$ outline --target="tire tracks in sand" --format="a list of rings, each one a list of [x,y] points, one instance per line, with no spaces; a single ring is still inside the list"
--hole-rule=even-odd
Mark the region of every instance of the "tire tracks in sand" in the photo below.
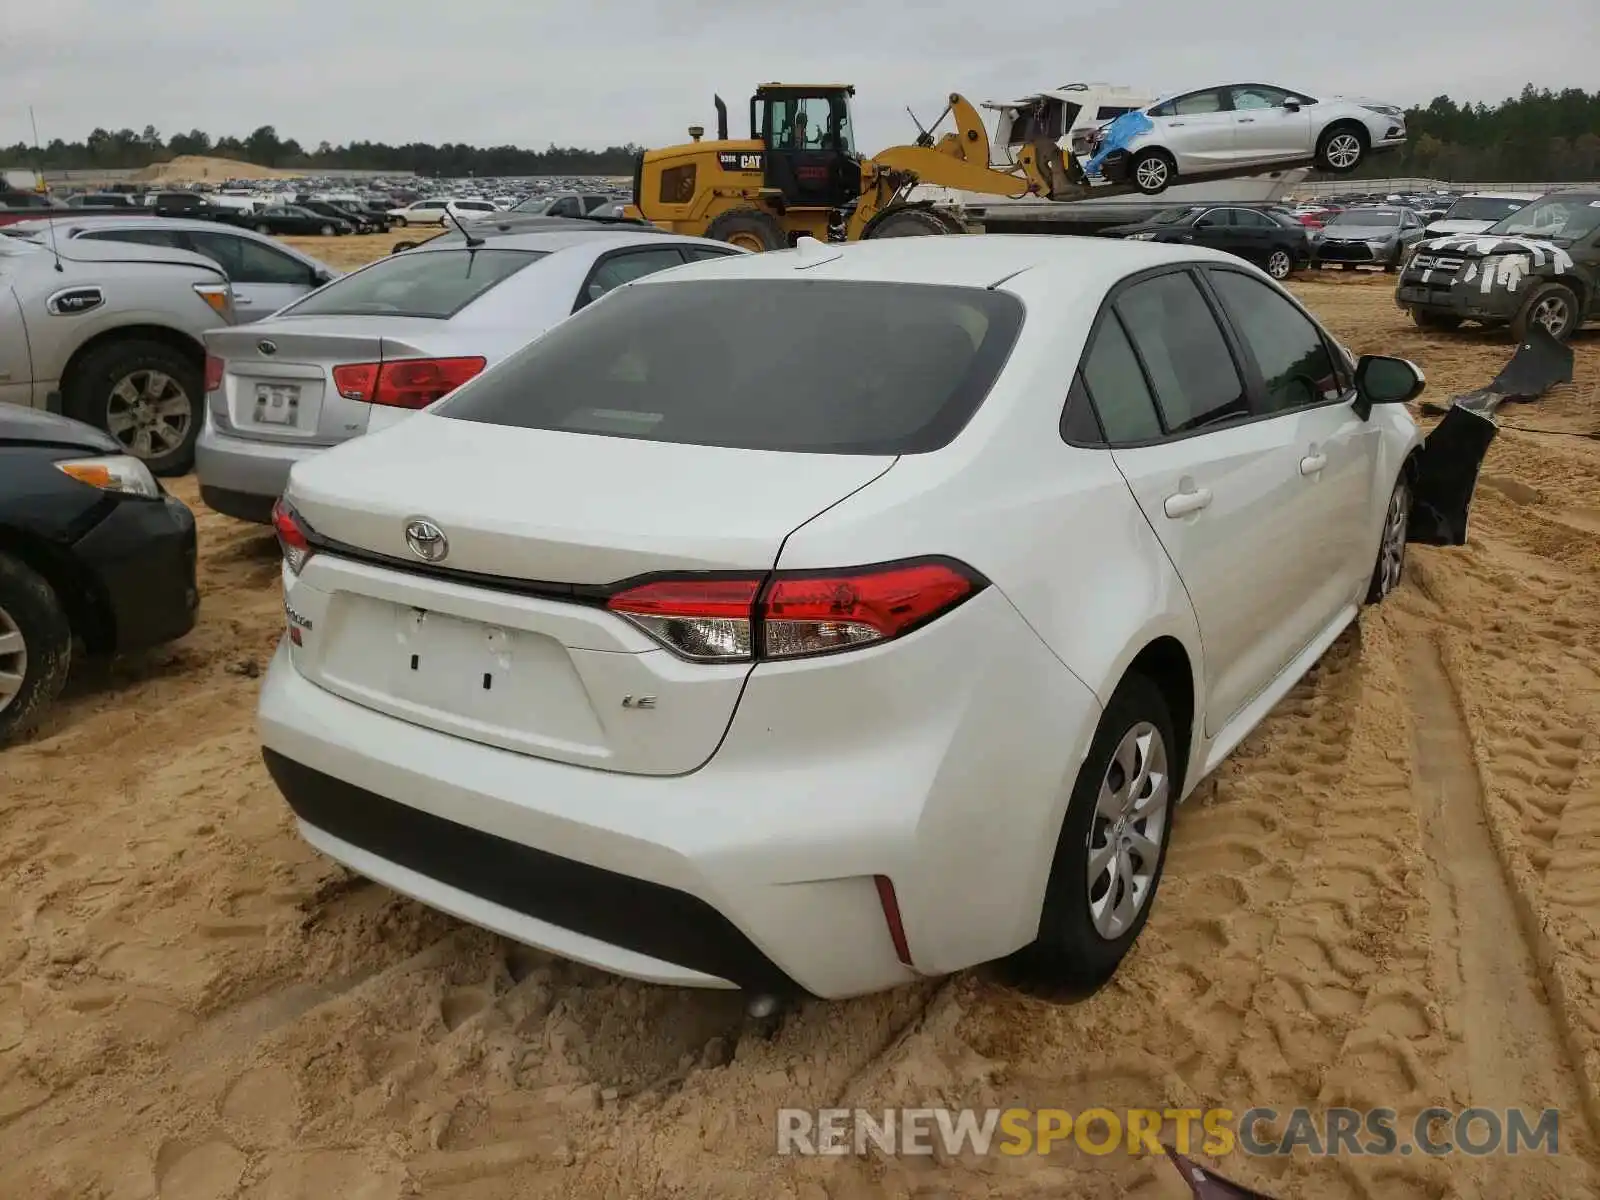
[[[1425,882],[1437,956],[1443,969],[1454,978],[1460,1001],[1453,1031],[1464,1045],[1464,1068],[1470,1105],[1499,1109],[1560,1110],[1562,1154],[1557,1158],[1531,1155],[1514,1163],[1499,1157],[1484,1160],[1482,1183],[1486,1195],[1572,1197],[1596,1195],[1592,1130],[1587,1127],[1585,1096],[1573,1049],[1541,983],[1546,975],[1526,936],[1523,916],[1493,840],[1467,730],[1438,646],[1424,635],[1410,637],[1407,648],[1416,751],[1414,777],[1429,868]]]

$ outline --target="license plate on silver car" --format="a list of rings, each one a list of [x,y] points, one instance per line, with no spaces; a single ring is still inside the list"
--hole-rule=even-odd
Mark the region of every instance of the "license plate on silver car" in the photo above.
[[[260,423],[287,424],[295,423],[299,402],[300,386],[294,385],[256,384],[256,395],[255,420]]]

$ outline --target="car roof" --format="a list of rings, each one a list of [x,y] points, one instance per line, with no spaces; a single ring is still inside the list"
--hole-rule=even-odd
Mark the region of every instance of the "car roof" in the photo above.
[[[487,248],[541,251],[550,253],[578,246],[594,247],[598,249],[637,244],[660,244],[664,238],[671,244],[701,244],[733,250],[727,243],[685,235],[673,235],[652,226],[644,227],[629,224],[593,223],[573,221],[570,226],[555,228],[543,227],[505,232],[478,229],[475,225],[469,225],[474,237],[482,237]],[[414,248],[406,253],[425,253],[465,249],[465,237],[453,230]]]
[[[1186,262],[1239,263],[1236,257],[1204,248],[1086,236],[984,234],[980,236],[929,236],[879,239],[841,245],[804,244],[795,249],[748,254],[687,265],[664,274],[635,280],[630,286],[656,286],[699,279],[797,278],[937,284],[992,288],[1014,276],[1039,268],[1066,268],[1080,277],[1085,288],[1104,290],[1131,273],[1150,268]]]
[[[1476,191],[1462,195],[1457,199],[1516,199],[1533,201],[1549,193],[1538,193],[1502,191]]]

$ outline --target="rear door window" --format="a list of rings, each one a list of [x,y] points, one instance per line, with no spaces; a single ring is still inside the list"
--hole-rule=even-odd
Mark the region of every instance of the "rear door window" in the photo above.
[[[935,451],[964,428],[997,380],[1024,321],[1024,307],[1011,294],[974,288],[835,280],[743,279],[651,283],[625,289],[558,326],[431,410],[441,416],[507,426],[697,445],[812,453],[890,455]]]
[[[220,233],[190,231],[185,234],[192,249],[217,261],[227,272],[232,281],[247,284],[272,284],[309,285],[313,282],[310,268],[292,257],[249,238]]]
[[[394,255],[337,281],[284,310],[281,316],[344,315],[388,315],[448,319],[506,279],[546,255],[547,251],[452,248]]]
[[[179,234],[172,230],[149,229],[105,229],[85,233],[83,237],[94,240],[125,242],[169,248],[182,248]]]
[[[1118,296],[1115,307],[1146,371],[1169,433],[1185,433],[1219,421],[1250,415],[1246,391],[1221,330],[1198,285],[1187,272],[1178,271],[1160,275],[1132,285]]]

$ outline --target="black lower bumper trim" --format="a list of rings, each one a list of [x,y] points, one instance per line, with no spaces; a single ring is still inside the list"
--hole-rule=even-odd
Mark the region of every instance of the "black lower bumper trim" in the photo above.
[[[569,931],[660,960],[731,981],[748,990],[779,995],[803,994],[803,990],[769,959],[724,916],[702,900],[687,893],[550,854],[395,802],[264,749],[265,767],[297,816],[309,825],[393,863],[470,894]]]
[[[201,501],[209,508],[223,515],[237,519],[260,524],[271,524],[271,514],[276,498],[201,485],[200,490]]]

